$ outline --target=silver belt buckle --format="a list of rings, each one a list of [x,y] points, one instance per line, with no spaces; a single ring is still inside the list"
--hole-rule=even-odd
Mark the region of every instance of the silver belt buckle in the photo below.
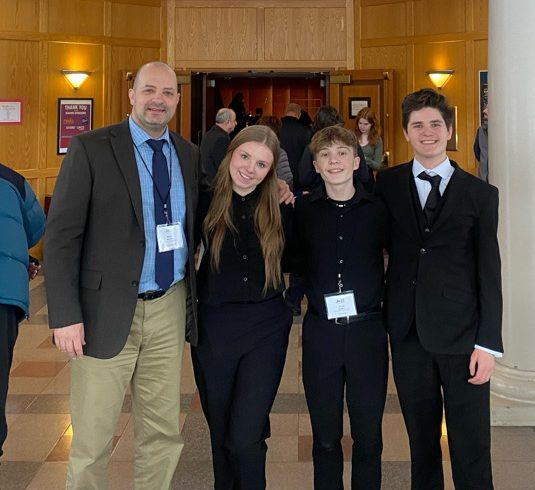
[[[341,317],[335,318],[335,324],[338,325],[345,325],[349,324],[349,316],[345,316],[347,317]],[[343,319],[341,318],[345,318],[346,322],[345,323],[339,322],[339,319]]]

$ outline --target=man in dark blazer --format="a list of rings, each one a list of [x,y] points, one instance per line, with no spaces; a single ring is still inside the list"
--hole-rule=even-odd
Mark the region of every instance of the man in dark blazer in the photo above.
[[[490,455],[490,426],[489,389],[495,358],[502,354],[501,326],[502,306],[500,260],[497,238],[498,190],[467,173],[447,158],[446,145],[452,134],[453,111],[443,96],[430,89],[423,89],[407,96],[402,103],[403,131],[414,152],[413,161],[381,172],[377,184],[377,193],[385,200],[391,216],[391,231],[385,300],[386,322],[390,337],[394,377],[410,442],[412,490],[444,489],[440,441],[442,417],[445,412],[453,478],[456,489],[487,490],[493,488]]]
[[[232,109],[226,108],[222,108],[217,112],[214,125],[206,133],[202,139],[200,147],[201,164],[206,175],[208,182],[212,184],[218,169],[225,155],[230,142],[230,138],[229,134],[233,131],[236,126],[236,115]]]
[[[295,103],[289,103],[286,109],[285,116],[281,118],[282,126],[279,133],[280,146],[287,152],[290,168],[294,177],[294,191],[298,191],[302,188],[299,178],[299,164],[304,151],[307,146],[310,142],[312,135],[312,131],[310,127],[304,125],[299,119],[301,112],[301,108],[299,104]]]
[[[133,107],[129,120],[74,137],[62,165],[56,184],[48,218],[44,249],[49,320],[57,347],[71,357],[71,412],[73,435],[67,478],[67,489],[106,489],[106,469],[112,447],[112,439],[127,387],[131,387],[136,449],[134,476],[136,489],[168,488],[183,446],[179,432],[180,376],[183,347],[186,334],[193,345],[197,342],[194,261],[194,224],[201,174],[197,147],[168,130],[167,124],[175,112],[179,99],[175,72],[165,63],[151,62],[140,68],[128,96]],[[186,324],[186,303],[188,307],[188,328]]]

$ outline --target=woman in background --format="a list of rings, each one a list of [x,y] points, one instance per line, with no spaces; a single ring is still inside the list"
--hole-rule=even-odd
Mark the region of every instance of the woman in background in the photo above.
[[[291,220],[291,206],[280,205],[275,169],[279,154],[279,142],[274,132],[266,126],[254,125],[244,129],[233,139],[215,177],[212,193],[201,196],[199,215],[202,223],[203,240],[206,250],[202,259],[198,276],[199,320],[199,343],[192,350],[195,377],[211,437],[215,486],[217,490],[263,490],[265,486],[266,439],[270,436],[269,414],[282,376],[292,318],[282,296],[284,287],[281,265],[284,242],[284,225]]]
[[[360,110],[356,117],[356,126],[355,130],[359,144],[362,149],[371,180],[374,184],[375,180],[373,172],[380,169],[383,156],[383,143],[380,134],[380,126],[375,113],[368,107]]]

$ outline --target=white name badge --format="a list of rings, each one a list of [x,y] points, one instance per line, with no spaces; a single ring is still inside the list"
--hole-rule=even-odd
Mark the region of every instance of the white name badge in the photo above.
[[[327,317],[329,320],[344,317],[353,316],[357,315],[355,296],[353,291],[344,291],[339,293],[325,294],[324,297],[327,313]]]
[[[157,225],[156,229],[157,233],[158,251],[161,252],[165,252],[182,248],[184,245],[183,230],[180,222],[176,222],[178,223],[164,224]]]

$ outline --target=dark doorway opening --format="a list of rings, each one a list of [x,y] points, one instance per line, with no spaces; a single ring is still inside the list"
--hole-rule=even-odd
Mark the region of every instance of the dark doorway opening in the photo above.
[[[252,124],[257,118],[258,114],[271,115],[282,117],[289,102],[298,103],[313,119],[319,107],[327,102],[327,74],[322,72],[308,73],[285,73],[281,72],[243,73],[194,73],[191,78],[192,88],[191,133],[193,142],[199,144],[205,131],[214,124],[216,111],[222,107],[227,107],[235,94],[240,92],[244,95],[246,111]]]

